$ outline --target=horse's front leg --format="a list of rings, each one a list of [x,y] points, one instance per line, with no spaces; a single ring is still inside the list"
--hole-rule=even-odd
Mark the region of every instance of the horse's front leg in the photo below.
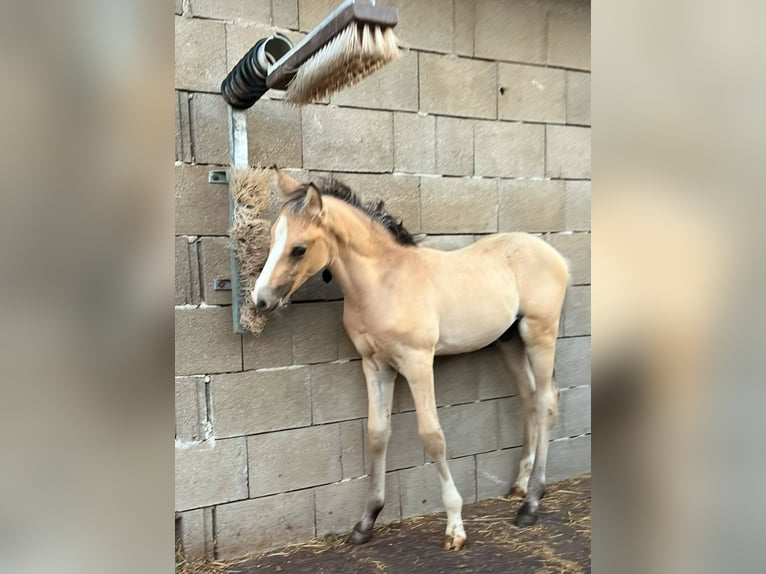
[[[363,358],[362,363],[368,394],[368,451],[371,459],[369,474],[370,478],[366,503],[362,518],[355,526],[349,539],[352,544],[362,544],[371,540],[374,523],[383,507],[385,498],[385,468],[387,447],[391,432],[391,408],[395,381],[397,372],[387,365],[378,363],[370,358]]]
[[[413,352],[407,354],[400,367],[400,371],[407,379],[415,403],[419,434],[427,453],[434,460],[441,484],[443,502],[447,515],[447,526],[443,548],[460,550],[467,540],[461,516],[463,500],[456,487],[447,464],[446,455],[446,441],[438,419],[435,398],[433,370],[433,352]]]

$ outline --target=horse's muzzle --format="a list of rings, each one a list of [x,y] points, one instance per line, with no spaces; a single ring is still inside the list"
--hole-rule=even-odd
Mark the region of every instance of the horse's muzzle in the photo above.
[[[284,303],[284,295],[288,292],[288,288],[273,289],[269,287],[264,287],[251,291],[251,297],[256,306],[257,309],[262,312],[269,312],[274,310],[279,305]]]

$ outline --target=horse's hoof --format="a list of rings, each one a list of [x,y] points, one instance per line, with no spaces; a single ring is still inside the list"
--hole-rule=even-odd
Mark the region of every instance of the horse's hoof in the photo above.
[[[364,544],[368,542],[372,539],[372,529],[368,532],[363,532],[354,528],[348,540],[349,544],[358,545]]]
[[[526,498],[527,493],[518,486],[514,485],[511,490],[509,494],[510,499],[520,499],[522,500]]]
[[[525,527],[534,525],[537,521],[537,516],[532,514],[518,514],[515,520],[515,525],[519,527]]]
[[[518,512],[515,521],[515,525],[519,527],[524,527],[534,525],[537,521],[537,513],[532,511],[530,506],[529,501],[523,503]]]
[[[458,551],[462,549],[466,542],[467,538],[465,537],[453,537],[449,535],[445,535],[443,547],[446,550],[453,550]]]

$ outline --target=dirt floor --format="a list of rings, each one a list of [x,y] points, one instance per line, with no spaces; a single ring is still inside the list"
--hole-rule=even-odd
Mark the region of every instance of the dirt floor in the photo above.
[[[463,517],[469,543],[459,552],[442,550],[441,545],[446,524],[444,513],[435,513],[376,528],[372,542],[362,546],[351,546],[345,542],[345,537],[330,538],[265,554],[234,563],[186,564],[176,571],[180,574],[254,574],[266,572],[280,572],[288,574],[406,574],[423,571],[428,574],[463,573],[510,573],[517,574],[590,573],[591,519],[590,474],[548,485],[541,507],[538,523],[532,527],[518,528],[512,523],[521,501],[495,498],[464,506]]]

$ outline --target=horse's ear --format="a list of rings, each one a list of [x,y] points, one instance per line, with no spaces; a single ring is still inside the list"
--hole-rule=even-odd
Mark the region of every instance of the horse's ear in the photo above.
[[[276,176],[277,186],[284,197],[289,197],[297,192],[301,186],[299,182],[290,176],[282,172],[275,166],[274,168]]]
[[[306,195],[303,204],[302,212],[311,217],[321,216],[323,205],[320,192],[313,182],[308,185],[306,191]]]

